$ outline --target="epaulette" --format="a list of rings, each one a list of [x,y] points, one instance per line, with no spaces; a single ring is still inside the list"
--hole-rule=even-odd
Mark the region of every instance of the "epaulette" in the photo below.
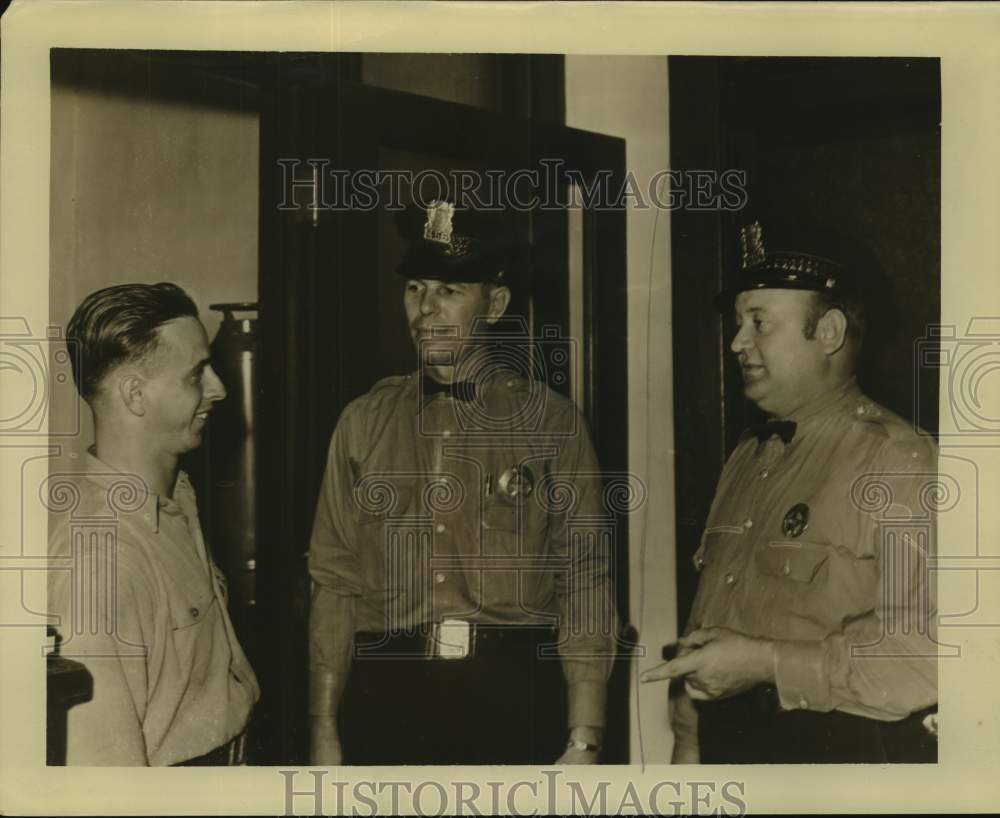
[[[885,438],[890,437],[890,427],[895,425],[894,421],[899,420],[897,416],[875,402],[865,397],[860,397],[852,409],[853,418],[858,422],[864,424],[867,432]]]
[[[854,410],[858,420],[866,424],[866,429],[887,441],[882,451],[892,460],[898,462],[899,467],[909,470],[926,467],[935,461],[935,444],[931,438],[918,432],[913,425],[890,410],[866,398],[862,398]]]
[[[385,389],[393,387],[397,388],[406,384],[413,376],[412,374],[406,374],[402,375],[394,375],[383,378],[376,382],[369,391],[369,394]]]

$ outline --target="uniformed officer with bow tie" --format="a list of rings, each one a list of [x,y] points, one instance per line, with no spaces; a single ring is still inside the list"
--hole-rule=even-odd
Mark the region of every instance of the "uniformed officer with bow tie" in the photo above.
[[[741,367],[745,394],[769,419],[743,435],[723,470],[696,558],[701,580],[677,658],[645,674],[643,680],[677,679],[683,691],[672,707],[675,763],[748,763],[934,761],[937,745],[924,724],[937,700],[934,587],[928,570],[935,551],[933,509],[926,499],[936,476],[936,447],[931,439],[860,393],[854,375],[867,320],[884,320],[883,312],[869,312],[879,271],[861,245],[801,219],[747,224],[741,231],[742,261],[738,285],[720,295],[719,309],[733,310],[737,329],[731,347]]]
[[[613,653],[614,616],[608,572],[610,557],[586,525],[603,514],[599,467],[585,427],[573,403],[526,375],[516,348],[491,352],[490,333],[507,309],[512,296],[512,244],[495,222],[437,201],[402,226],[409,245],[397,272],[405,279],[404,305],[419,364],[416,373],[384,379],[345,409],[335,428],[317,508],[310,551],[310,570],[314,583],[310,621],[311,762],[315,764],[428,764],[591,763],[598,761],[604,724],[605,690]]]

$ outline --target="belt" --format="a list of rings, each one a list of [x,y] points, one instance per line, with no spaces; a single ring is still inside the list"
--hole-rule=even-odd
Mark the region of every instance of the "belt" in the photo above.
[[[200,756],[178,763],[172,766],[237,766],[246,764],[245,752],[246,748],[246,735],[245,731],[226,743]]]
[[[355,634],[354,654],[357,659],[372,656],[391,658],[453,661],[471,659],[476,656],[533,648],[539,651],[538,655],[556,657],[557,628],[551,627],[527,626],[505,626],[467,622],[463,620],[444,620],[443,622],[420,626],[412,631],[370,632],[359,632]],[[545,646],[552,646],[546,651]]]

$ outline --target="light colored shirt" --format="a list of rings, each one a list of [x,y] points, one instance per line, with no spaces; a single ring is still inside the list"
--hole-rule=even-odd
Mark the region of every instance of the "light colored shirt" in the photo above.
[[[317,508],[310,552],[310,572],[316,585],[311,618],[311,671],[315,675],[345,674],[351,658],[345,648],[355,632],[401,630],[453,618],[494,625],[556,625],[559,630],[559,652],[570,691],[570,725],[603,726],[605,687],[614,653],[615,621],[609,577],[614,521],[604,501],[600,470],[585,426],[573,403],[541,384],[502,372],[480,382],[475,401],[463,401],[441,394],[421,399],[418,374],[385,379],[345,409],[334,432]]]
[[[744,435],[724,467],[695,562],[701,574],[687,629],[723,627],[751,636],[777,640],[776,687],[783,709],[835,710],[884,721],[900,719],[937,702],[936,596],[928,565],[937,553],[933,496],[937,471],[936,444],[896,415],[862,396],[853,381],[788,418],[798,423],[795,435],[787,445],[777,436],[760,443],[753,434]],[[685,695],[674,706],[673,725],[678,743],[696,743],[697,713]]]
[[[172,499],[151,494],[140,477],[116,472],[88,453],[80,471],[50,475],[49,606],[61,639],[59,650],[66,657],[83,663],[93,677],[93,698],[68,710],[67,765],[169,765],[203,755],[242,733],[259,694],[258,682],[235,636],[227,610],[223,576],[210,557],[202,537],[193,488],[183,471],[178,475]]]

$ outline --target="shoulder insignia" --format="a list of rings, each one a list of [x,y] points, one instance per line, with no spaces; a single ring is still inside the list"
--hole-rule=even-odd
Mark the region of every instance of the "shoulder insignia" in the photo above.
[[[413,376],[409,375],[396,375],[383,378],[374,384],[369,392],[375,392],[384,389],[394,387],[399,387],[405,384]]]

